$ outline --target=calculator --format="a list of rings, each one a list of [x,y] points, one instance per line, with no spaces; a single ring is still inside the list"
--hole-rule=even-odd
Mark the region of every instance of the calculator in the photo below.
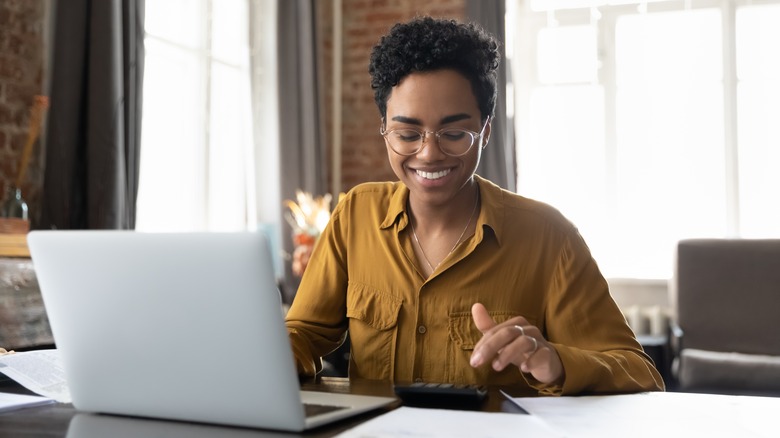
[[[461,408],[466,409],[477,408],[483,403],[487,396],[487,388],[483,386],[446,383],[434,383],[419,382],[408,384],[395,384],[394,389],[395,393],[402,401],[404,405],[422,407]]]

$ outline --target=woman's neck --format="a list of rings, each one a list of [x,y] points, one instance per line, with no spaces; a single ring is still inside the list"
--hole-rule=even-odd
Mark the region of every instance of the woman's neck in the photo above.
[[[416,202],[415,197],[411,194],[409,200],[410,214],[419,234],[421,232],[437,234],[444,232],[452,228],[460,228],[472,214],[475,209],[474,206],[478,203],[479,189],[477,182],[472,180],[471,182],[463,186],[456,196],[443,205],[434,205]]]

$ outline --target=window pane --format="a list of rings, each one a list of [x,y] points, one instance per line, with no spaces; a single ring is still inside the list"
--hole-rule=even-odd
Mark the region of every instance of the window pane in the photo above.
[[[145,3],[144,29],[149,35],[194,49],[198,49],[204,46],[205,33],[203,32],[205,20],[205,2],[201,0],[152,0]]]
[[[542,11],[564,9],[574,9],[612,5],[635,4],[661,2],[669,0],[530,0],[530,8],[534,11]]]
[[[736,28],[738,87],[738,130],[740,217],[741,235],[745,237],[780,237],[780,174],[777,170],[780,166],[780,71],[780,26],[780,5],[740,8],[737,12]]]
[[[597,48],[596,29],[592,26],[566,26],[540,29],[538,36],[537,62],[539,81],[544,84],[561,83],[594,82],[597,77]]]
[[[184,231],[201,229],[203,224],[203,189],[204,138],[196,127],[203,125],[204,97],[197,91],[203,89],[202,77],[203,66],[195,52],[184,51],[147,37],[145,63],[143,125],[137,215],[137,228],[148,231]]]
[[[146,231],[244,230],[248,228],[247,196],[249,187],[254,195],[254,162],[252,144],[248,50],[248,3],[244,0],[157,0],[147,3],[146,16],[148,33],[145,39],[147,49],[144,91],[144,107],[139,188],[136,229]]]
[[[668,278],[671,273],[671,257],[677,240],[682,238],[724,235],[726,231],[725,166],[724,159],[721,34],[720,12],[716,10],[699,10],[620,17],[616,25],[617,135],[615,227],[610,236],[612,257],[604,264],[617,275],[644,278]]]
[[[612,7],[624,1],[602,1],[597,14],[591,9],[590,24],[597,29],[592,50],[582,25],[578,37],[570,24],[587,18],[587,8],[595,2],[570,0],[530,1],[531,8],[518,7],[519,21],[528,30],[518,38],[518,74],[526,77],[518,82],[518,192],[558,206],[579,227],[607,277],[670,278],[676,241],[684,238],[733,236],[737,224],[740,237],[780,237],[780,125],[780,0],[742,1],[670,2],[664,6]],[[598,56],[596,82],[605,88],[604,102],[590,107],[576,99],[566,84],[587,84],[589,58]],[[605,159],[602,166],[579,157],[594,173],[573,169],[569,161],[577,144],[589,148],[603,141],[604,146],[592,148]],[[736,107],[726,107],[724,72],[737,71]],[[736,7],[736,26],[725,23],[721,12]],[[606,135],[577,126],[578,121],[596,124]],[[725,133],[737,132],[736,144],[727,143]],[[736,66],[726,65],[727,56],[736,53]],[[604,111],[604,120],[592,121],[596,111]],[[568,113],[573,108],[582,113],[575,117]],[[739,179],[731,178],[736,164]],[[722,45],[736,39],[736,47]],[[558,12],[556,8],[581,9]]]
[[[605,166],[603,106],[603,89],[598,86],[567,86],[563,87],[542,87],[533,92],[530,104],[529,136],[527,143],[519,146],[519,193],[552,204],[577,225],[585,237],[601,234],[605,231]]]
[[[780,5],[758,6],[744,7],[737,10],[736,21],[737,55],[737,72],[740,80],[753,80],[760,79],[777,80],[780,76],[780,56],[777,49],[780,44],[780,29],[778,25],[780,18]]]
[[[212,16],[213,35],[212,44],[212,55],[217,59],[231,64],[244,66],[248,64],[248,7],[247,0],[221,0],[214,2]]]
[[[247,166],[252,166],[254,162],[251,152],[252,145],[249,76],[245,70],[214,62],[212,69],[209,178],[209,230],[241,230],[247,228],[246,195],[247,191],[246,180]]]
[[[721,13],[716,9],[697,10],[620,16],[616,24],[616,37],[617,87],[634,86],[640,87],[649,82],[657,84],[689,83],[721,81],[722,74]]]

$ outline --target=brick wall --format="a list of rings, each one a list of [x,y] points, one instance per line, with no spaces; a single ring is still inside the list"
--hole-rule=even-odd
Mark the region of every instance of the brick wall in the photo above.
[[[465,0],[342,0],[342,111],[342,141],[341,190],[345,191],[362,182],[373,181],[397,180],[388,163],[384,142],[379,135],[379,114],[374,103],[367,70],[371,48],[395,23],[421,15],[462,19],[465,15]],[[43,78],[45,74],[45,41],[48,0],[1,0],[0,5],[0,195],[17,176],[19,157],[27,136],[31,106],[35,95],[43,94]],[[325,142],[329,158],[332,145],[331,133],[332,119],[332,46],[333,0],[316,1],[319,49],[321,53],[319,74],[322,85],[323,121],[326,131]],[[39,203],[43,177],[41,144],[40,139],[36,144],[22,189],[30,208],[33,225],[40,214]],[[330,164],[324,164],[329,175],[331,170]]]
[[[374,102],[368,71],[368,65],[371,49],[386,32],[397,22],[407,20],[419,15],[428,15],[462,20],[465,16],[465,0],[342,0],[342,113],[342,141],[341,190],[345,191],[362,182],[371,181],[397,180],[388,163],[387,154],[382,138],[378,133],[380,125],[379,113]],[[327,134],[326,140],[328,152],[332,146],[331,131],[332,86],[332,0],[318,2],[319,40],[321,44],[322,56],[320,64],[324,91],[324,117]]]
[[[0,198],[4,198],[8,186],[14,183],[19,170],[19,161],[26,139],[34,96],[43,94],[44,56],[44,40],[47,8],[50,2],[46,0],[1,0],[0,5]],[[40,194],[42,186],[42,165],[40,141],[37,141],[21,189],[30,210],[30,217],[34,220],[39,217]]]

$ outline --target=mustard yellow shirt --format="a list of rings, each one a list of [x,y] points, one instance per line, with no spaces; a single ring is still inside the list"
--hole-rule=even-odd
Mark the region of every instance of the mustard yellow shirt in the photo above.
[[[286,320],[299,373],[312,376],[322,367],[320,358],[338,347],[349,329],[351,345],[350,376],[399,382],[422,381],[501,385],[528,385],[541,393],[564,394],[664,390],[663,380],[643,351],[609,293],[606,282],[576,228],[552,207],[504,190],[476,175],[482,201],[475,234],[457,247],[427,280],[421,273],[410,238],[407,202],[409,191],[402,183],[365,183],[354,188],[335,206],[330,222],[317,243]],[[498,322],[520,315],[539,328],[547,340],[556,346],[566,375],[562,386],[542,385],[513,365],[498,373],[487,365],[474,369],[468,363],[474,346],[481,336],[469,312],[474,302],[481,302]]]

